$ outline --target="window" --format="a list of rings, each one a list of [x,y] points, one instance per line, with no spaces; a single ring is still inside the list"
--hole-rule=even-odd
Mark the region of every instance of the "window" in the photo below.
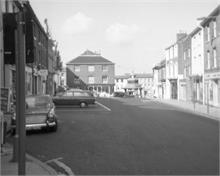
[[[214,68],[218,67],[217,66],[217,59],[216,52],[216,48],[213,49],[213,54],[214,64]]]
[[[91,66],[88,66],[88,71],[90,72],[94,72],[95,71],[95,67],[93,65],[89,65]]]
[[[91,84],[94,84],[95,82],[95,78],[93,76],[89,76],[88,78],[88,82]]]
[[[107,65],[103,65],[102,68],[103,72],[109,71],[108,70],[108,66]]]
[[[75,67],[74,65],[74,71],[76,72],[80,72],[80,66],[76,65]]]
[[[213,34],[215,38],[217,35],[217,25],[216,21],[213,21]]]
[[[210,41],[210,28],[211,27],[207,26],[207,41]]]
[[[73,96],[73,92],[69,91],[67,93],[66,91],[63,95],[63,96],[72,97]]]
[[[211,52],[207,51],[207,69],[210,69],[210,53]]]
[[[80,96],[87,97],[90,95],[88,93],[84,92],[73,92],[74,97],[75,96],[79,96],[78,97]]]
[[[192,56],[191,55],[191,53],[189,52],[191,52],[189,48],[188,50],[188,57]]]
[[[102,82],[103,84],[107,84],[108,82],[108,77],[106,76],[102,76]]]

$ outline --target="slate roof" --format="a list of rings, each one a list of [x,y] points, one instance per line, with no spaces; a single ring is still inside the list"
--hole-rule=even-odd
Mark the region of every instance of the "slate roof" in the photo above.
[[[76,64],[101,64],[99,63],[104,64],[114,64],[114,63],[101,56],[102,55],[93,52],[89,50],[87,50],[79,56],[75,58],[69,62],[68,61],[67,65]]]

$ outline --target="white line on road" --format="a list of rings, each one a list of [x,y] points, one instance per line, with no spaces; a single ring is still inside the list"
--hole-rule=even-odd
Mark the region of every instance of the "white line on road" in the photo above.
[[[95,103],[99,105],[109,111],[111,111],[111,109],[100,103],[96,101]]]

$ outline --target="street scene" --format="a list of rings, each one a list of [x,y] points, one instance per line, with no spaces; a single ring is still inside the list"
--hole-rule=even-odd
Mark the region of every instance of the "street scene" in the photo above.
[[[188,1],[158,0],[124,0],[120,1],[108,0],[63,1],[53,0],[40,1],[36,0],[0,0],[0,92],[1,170],[1,175],[220,175],[220,125],[220,2],[215,0]]]

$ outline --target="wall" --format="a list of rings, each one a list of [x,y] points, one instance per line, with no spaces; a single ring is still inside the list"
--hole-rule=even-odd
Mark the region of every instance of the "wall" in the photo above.
[[[94,76],[95,78],[95,84],[102,84],[102,76],[108,76],[108,84],[114,84],[114,79],[115,71],[114,66],[112,63],[111,65],[107,64],[102,64],[104,65],[108,65],[108,71],[104,72],[102,70],[102,66],[101,64],[97,64],[96,66],[95,64],[95,68],[94,72],[89,72],[88,69],[88,65],[80,65],[80,72],[75,72],[74,69],[74,65],[69,65],[67,66],[72,72],[78,76],[87,84],[88,84],[88,76]]]

